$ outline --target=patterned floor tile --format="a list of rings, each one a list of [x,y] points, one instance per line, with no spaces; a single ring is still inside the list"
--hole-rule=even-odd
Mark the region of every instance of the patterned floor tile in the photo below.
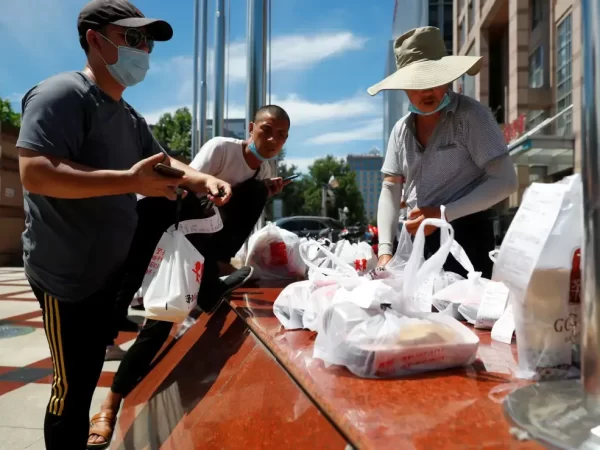
[[[5,366],[23,367],[50,357],[50,352],[46,338],[45,333],[43,329],[37,329],[32,333],[21,336],[5,339],[0,339],[0,365]]]
[[[38,302],[27,302],[11,300],[5,300],[0,302],[0,320],[22,315],[28,313],[38,312],[42,313]]]
[[[0,440],[0,450],[29,450],[36,447],[31,447],[41,442],[42,446],[37,448],[44,449],[43,436],[43,430],[34,430],[26,428],[16,428],[0,426],[0,436],[3,436]]]

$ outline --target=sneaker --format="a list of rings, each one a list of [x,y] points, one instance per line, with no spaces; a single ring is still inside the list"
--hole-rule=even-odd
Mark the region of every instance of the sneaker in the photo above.
[[[247,266],[236,271],[223,280],[219,279],[212,283],[203,285],[204,289],[201,288],[198,300],[198,305],[205,313],[211,313],[215,311],[223,298],[249,281],[252,277],[254,273],[254,268]]]
[[[106,347],[105,361],[118,361],[122,360],[126,353],[126,351],[122,349],[117,345],[111,345]]]

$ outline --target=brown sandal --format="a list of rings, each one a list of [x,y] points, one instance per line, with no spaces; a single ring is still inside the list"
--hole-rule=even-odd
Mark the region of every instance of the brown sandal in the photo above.
[[[110,411],[103,411],[93,416],[90,422],[90,428],[88,438],[94,435],[99,436],[105,439],[104,443],[87,443],[87,449],[104,449],[108,447],[112,438],[116,421],[116,414]]]

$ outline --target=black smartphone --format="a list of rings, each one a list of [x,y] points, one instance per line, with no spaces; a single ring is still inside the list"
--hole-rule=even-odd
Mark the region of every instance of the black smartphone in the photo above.
[[[158,173],[164,176],[172,178],[181,178],[185,175],[184,171],[172,167],[161,163],[159,163],[154,166],[154,170]]]
[[[299,177],[300,175],[301,174],[296,174],[291,176],[290,176],[283,179],[282,181],[285,182],[293,180]]]

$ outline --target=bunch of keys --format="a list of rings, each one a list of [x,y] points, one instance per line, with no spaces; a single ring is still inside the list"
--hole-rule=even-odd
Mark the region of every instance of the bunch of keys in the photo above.
[[[206,198],[206,202],[205,207],[206,209],[210,209],[214,207],[215,206],[214,203]],[[225,191],[223,188],[219,188],[218,194],[214,195],[214,197],[220,197],[218,198],[225,196]]]

